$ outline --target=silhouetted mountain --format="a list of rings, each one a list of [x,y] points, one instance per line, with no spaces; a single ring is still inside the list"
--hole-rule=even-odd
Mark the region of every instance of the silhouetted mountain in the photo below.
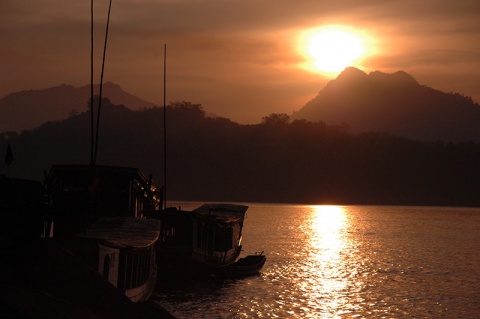
[[[0,100],[0,132],[13,131],[19,132],[22,130],[35,128],[48,121],[62,120],[73,114],[87,110],[88,102],[90,99],[90,86],[88,85],[76,88],[70,85],[64,84],[56,87],[40,90],[28,90],[10,94]],[[127,106],[132,109],[136,109],[153,106],[153,104],[138,98],[126,92],[118,85],[111,82],[106,82],[103,86],[103,96],[108,98],[115,104],[122,104]],[[95,91],[98,92],[100,85],[95,85]]]
[[[441,140],[446,141],[480,141],[480,106],[470,98],[457,93],[445,93],[420,84],[410,75],[402,71],[391,74],[387,74],[376,71],[369,74],[355,68],[351,67],[344,70],[336,79],[331,81],[320,91],[318,95],[297,112],[292,115],[292,119],[306,119],[310,121],[321,121],[327,124],[336,125],[342,123],[347,124],[353,132],[384,132],[408,138],[429,141]]]
[[[334,126],[303,120],[288,121],[284,116],[269,116],[263,123],[255,125],[241,125],[224,118],[208,118],[200,105],[183,102],[167,106],[167,199],[210,201],[309,203],[316,204],[368,204],[480,206],[480,144],[469,143],[420,142],[381,133],[353,134],[343,125]],[[106,102],[102,109],[97,161],[98,165],[115,165],[137,167],[147,174],[152,173],[154,183],[160,186],[163,180],[163,108],[152,107],[134,111],[120,105],[112,105]],[[14,158],[8,170],[11,177],[36,179],[42,181],[43,172],[55,164],[88,164],[90,157],[90,112],[84,112],[62,121],[49,122],[33,130],[26,130],[19,134],[8,134]],[[0,134],[0,154],[7,149],[7,134]],[[6,172],[6,166],[0,164],[0,174]]]

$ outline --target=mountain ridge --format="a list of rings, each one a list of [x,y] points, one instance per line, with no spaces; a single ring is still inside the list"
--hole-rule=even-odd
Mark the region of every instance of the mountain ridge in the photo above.
[[[402,70],[391,74],[375,71],[368,74],[358,69],[351,67],[346,69],[335,79],[331,81],[311,100],[300,109],[292,114],[291,119],[303,119],[315,122],[320,121],[330,125],[345,124],[349,125],[353,132],[382,132],[392,134],[411,139],[417,139],[427,141],[435,140],[456,141],[480,141],[480,131],[477,126],[480,121],[480,105],[476,103],[470,98],[457,93],[446,93],[418,83],[414,77]]]
[[[26,90],[12,93],[0,99],[0,132],[11,131],[15,131],[19,132],[26,129],[32,129],[41,125],[49,121],[56,121],[65,119],[73,114],[87,110],[90,97],[90,85],[86,85],[78,87],[66,84],[61,85],[49,88],[36,90]],[[122,104],[134,110],[153,106],[154,104],[139,98],[123,90],[120,85],[110,82],[103,83],[103,96],[107,98],[116,104]],[[99,92],[99,85],[94,85],[94,92]],[[29,114],[28,118],[24,114]]]
[[[329,125],[348,125],[353,133],[366,132],[383,132],[407,138],[428,141],[442,140],[447,141],[480,141],[480,130],[477,125],[480,121],[480,106],[469,97],[456,93],[447,93],[419,84],[413,76],[401,70],[390,74],[374,70],[368,74],[360,69],[349,67],[324,86],[315,97],[290,116],[291,120],[303,119],[315,122],[321,121]],[[63,84],[58,86],[41,90],[27,90],[10,94],[0,100],[0,132],[12,131],[17,132],[38,127],[46,122],[63,120],[88,109],[88,101],[90,97],[90,86],[73,87],[72,85]],[[141,99],[125,91],[117,84],[107,81],[104,85],[104,95],[115,105],[124,105],[133,110],[154,106],[154,104]],[[98,84],[94,88],[98,93]]]

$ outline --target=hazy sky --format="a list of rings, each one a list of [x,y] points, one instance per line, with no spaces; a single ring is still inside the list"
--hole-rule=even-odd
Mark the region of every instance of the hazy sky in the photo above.
[[[480,1],[476,0],[362,0],[254,0],[113,0],[104,80],[119,84],[128,92],[159,105],[163,105],[163,47],[167,43],[167,101],[188,101],[202,104],[205,110],[241,123],[259,123],[262,117],[272,113],[291,113],[299,109],[319,92],[327,82],[339,73],[324,74],[302,68],[306,58],[299,50],[299,39],[305,31],[331,25],[341,26],[361,35],[368,54],[353,65],[367,72],[378,70],[388,73],[403,70],[411,74],[422,84],[448,92],[457,92],[474,97],[475,102],[480,102]],[[0,2],[0,98],[10,93],[28,89],[43,89],[64,83],[79,86],[90,84],[90,0],[21,0]],[[95,0],[96,30],[96,83],[99,78],[108,0]]]

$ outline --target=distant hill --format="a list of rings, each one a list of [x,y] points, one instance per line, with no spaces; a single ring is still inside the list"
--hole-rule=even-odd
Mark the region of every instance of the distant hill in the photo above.
[[[28,90],[10,94],[0,100],[0,132],[11,131],[20,131],[37,127],[48,121],[56,121],[66,119],[73,113],[78,113],[87,110],[88,104],[90,97],[90,84],[78,88],[64,84],[59,86],[40,90]],[[103,96],[108,98],[115,104],[122,104],[133,110],[153,106],[153,104],[138,98],[126,92],[118,85],[111,82],[106,82],[103,86]],[[95,91],[98,92],[100,85],[95,85]]]
[[[410,75],[402,71],[391,74],[376,71],[368,74],[358,69],[351,67],[344,70],[336,79],[331,81],[319,92],[317,96],[292,115],[292,119],[304,119],[315,122],[321,121],[328,125],[347,124],[353,132],[384,132],[411,139],[416,139],[426,141],[438,140],[449,141],[480,141],[480,105],[476,103],[470,98],[457,93],[446,93],[420,84]]]

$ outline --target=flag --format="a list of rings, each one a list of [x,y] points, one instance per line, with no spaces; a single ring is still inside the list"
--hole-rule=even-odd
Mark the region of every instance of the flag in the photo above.
[[[5,164],[8,166],[12,163],[13,159],[13,155],[10,143],[9,141],[7,148],[7,150],[5,156]]]

